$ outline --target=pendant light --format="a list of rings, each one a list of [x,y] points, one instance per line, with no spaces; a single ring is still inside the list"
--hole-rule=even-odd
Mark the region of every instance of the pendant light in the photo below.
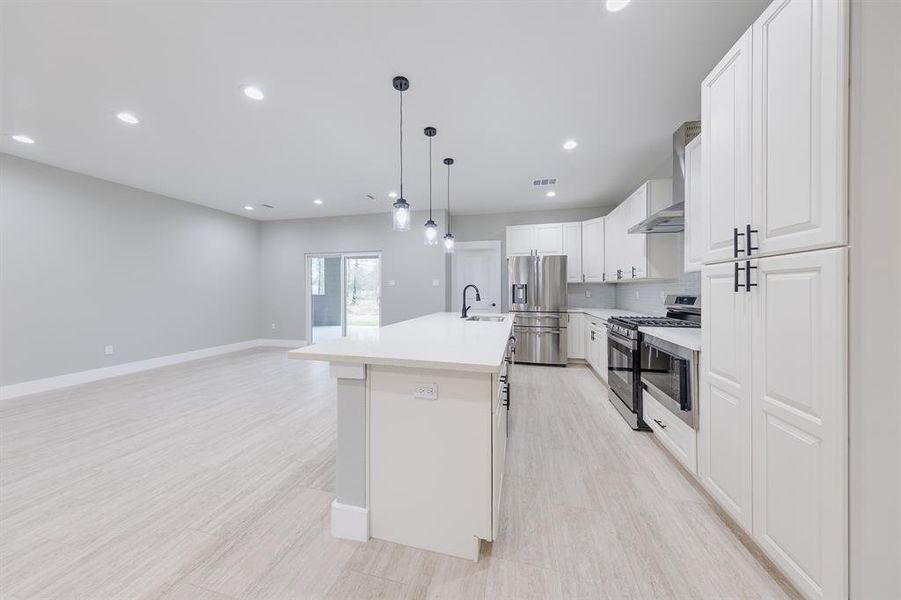
[[[450,166],[454,164],[454,158],[445,158],[443,161],[447,168],[447,223],[446,234],[443,236],[445,252],[449,254],[454,252],[455,239],[450,230]]]
[[[437,245],[438,241],[438,227],[436,223],[432,218],[432,139],[437,133],[436,128],[431,126],[424,129],[424,133],[429,139],[429,217],[424,226],[424,241],[425,245]]]
[[[400,137],[399,141],[400,157],[400,195],[393,204],[393,229],[396,231],[408,231],[410,228],[410,204],[405,200],[403,192],[403,92],[409,88],[409,80],[403,76],[397,76],[393,78],[393,88],[398,91],[400,96]]]

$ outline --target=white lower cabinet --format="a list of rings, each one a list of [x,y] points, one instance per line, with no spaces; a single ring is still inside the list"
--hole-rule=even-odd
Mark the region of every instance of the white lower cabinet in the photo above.
[[[702,268],[703,332],[698,459],[700,481],[718,503],[746,529],[767,555],[806,597],[828,599],[846,597],[848,556],[847,453],[847,251],[846,247],[706,266]]]
[[[825,250],[753,260],[751,301],[752,327],[751,343],[753,428],[753,537],[805,596],[813,598],[843,598],[847,588],[847,539],[848,516],[847,493],[847,333],[846,329],[847,299],[847,248]]]
[[[583,313],[568,313],[568,326],[567,330],[568,346],[568,359],[586,359],[585,342],[586,335],[585,332],[585,321]]]
[[[702,296],[704,303],[702,314],[702,350],[700,358],[700,415],[698,447],[699,456],[698,473],[702,484],[720,505],[750,534],[752,526],[751,408],[750,385],[750,339],[751,325],[748,294],[740,290],[736,291],[734,263],[704,266],[702,270]]]
[[[506,450],[508,410],[503,401],[497,401],[493,415],[492,441],[492,539],[497,539],[499,527],[499,515]],[[500,394],[506,394],[502,389]]]
[[[644,419],[657,436],[661,442],[686,469],[693,473],[697,473],[697,432],[690,426],[681,420],[659,403],[648,391],[643,390],[643,405]]]
[[[589,365],[606,384],[608,380],[607,358],[606,321],[595,317],[586,317],[585,329],[586,333],[586,358]]]

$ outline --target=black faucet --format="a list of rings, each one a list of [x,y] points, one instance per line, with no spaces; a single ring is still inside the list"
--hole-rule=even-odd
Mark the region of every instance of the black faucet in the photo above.
[[[480,294],[478,287],[473,284],[468,284],[463,288],[463,292],[462,309],[461,318],[463,319],[467,318],[467,314],[470,307],[466,305],[466,292],[470,287],[475,289],[476,296],[475,297],[476,301],[481,301]]]

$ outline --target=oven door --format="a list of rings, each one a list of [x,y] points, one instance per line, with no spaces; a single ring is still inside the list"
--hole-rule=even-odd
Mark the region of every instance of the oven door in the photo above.
[[[608,350],[608,386],[625,405],[633,412],[638,413],[638,408],[635,404],[635,388],[634,373],[635,369],[634,356],[638,346],[637,340],[631,340],[615,333],[608,328],[607,336]]]
[[[663,406],[694,429],[697,429],[697,409],[696,360],[693,352],[664,340],[646,335],[641,346],[641,382],[643,387]]]

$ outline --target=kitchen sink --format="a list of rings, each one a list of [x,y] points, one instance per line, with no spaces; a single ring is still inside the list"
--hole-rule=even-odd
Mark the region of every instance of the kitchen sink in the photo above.
[[[505,320],[505,317],[501,316],[474,315],[473,315],[466,318],[465,320],[470,321],[480,321],[497,322],[501,322]]]

